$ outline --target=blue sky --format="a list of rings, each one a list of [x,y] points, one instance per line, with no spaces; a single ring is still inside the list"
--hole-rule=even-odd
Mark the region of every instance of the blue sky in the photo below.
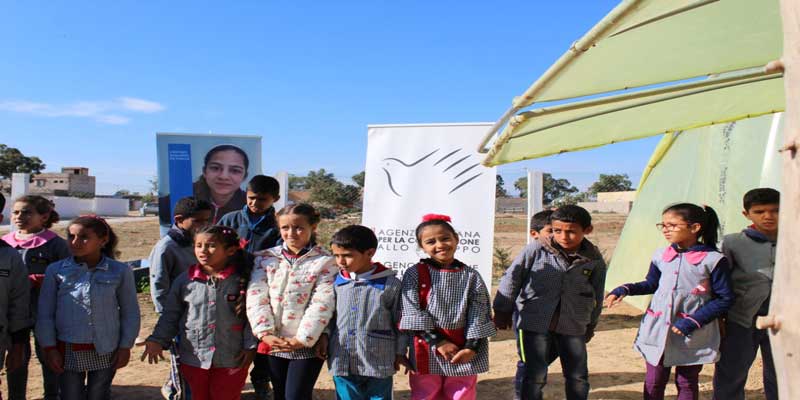
[[[0,65],[0,142],[45,160],[49,171],[75,165],[88,166],[97,179],[100,194],[120,190],[147,191],[147,179],[156,174],[155,132],[173,132],[255,134],[263,136],[263,172],[270,174],[282,169],[299,175],[323,167],[344,179],[364,169],[367,124],[494,121],[566,48],[616,5],[616,1],[602,0],[557,2],[497,1],[343,1],[314,3],[251,1],[223,2],[178,1],[160,2],[7,2],[0,17],[0,52],[5,60]],[[636,182],[657,139],[650,139],[499,167],[509,184],[528,168],[545,170],[585,188],[601,173],[628,173]]]

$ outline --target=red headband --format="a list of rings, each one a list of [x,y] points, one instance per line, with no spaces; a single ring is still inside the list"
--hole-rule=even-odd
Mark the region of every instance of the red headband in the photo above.
[[[427,214],[422,217],[422,222],[427,222],[437,220],[444,221],[449,223],[452,222],[450,216],[439,214]]]

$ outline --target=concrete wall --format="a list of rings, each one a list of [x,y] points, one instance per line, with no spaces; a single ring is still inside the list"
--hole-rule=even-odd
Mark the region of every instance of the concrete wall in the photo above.
[[[83,214],[96,214],[100,216],[128,216],[128,199],[104,198],[85,199],[70,197],[59,197],[57,196],[52,198],[56,206],[56,210],[63,219],[68,219],[76,217]]]
[[[601,202],[579,202],[578,205],[586,209],[590,212],[613,213],[628,215],[632,207],[632,202],[628,201],[618,201],[614,202],[610,201],[605,202]]]
[[[88,193],[92,195],[96,194],[95,193],[95,176],[79,175],[70,175],[69,180],[69,193]]]
[[[597,192],[597,202],[631,202],[635,201],[636,191],[621,191],[617,192]]]

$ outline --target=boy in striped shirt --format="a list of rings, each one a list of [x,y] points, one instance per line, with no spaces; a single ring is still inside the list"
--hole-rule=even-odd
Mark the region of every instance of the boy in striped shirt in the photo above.
[[[329,349],[328,365],[336,387],[337,399],[345,400],[392,399],[393,374],[403,365],[408,373],[410,366],[407,356],[407,341],[404,335],[398,331],[401,281],[395,277],[395,272],[372,260],[377,248],[377,238],[371,229],[358,225],[350,225],[335,233],[331,241],[331,248],[337,263],[341,270],[335,281],[336,311],[329,327],[330,339],[324,334],[317,348],[318,355],[324,359]]]

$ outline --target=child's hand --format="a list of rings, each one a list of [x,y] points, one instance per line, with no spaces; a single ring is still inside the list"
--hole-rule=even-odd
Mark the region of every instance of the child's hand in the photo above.
[[[118,348],[115,352],[112,361],[115,370],[117,370],[127,366],[130,360],[130,354],[131,350],[128,348]]]
[[[671,328],[672,332],[678,335],[683,336],[684,336],[684,333],[680,331],[677,327],[673,326]]]
[[[64,362],[62,354],[58,350],[58,349],[54,347],[45,350],[45,357],[47,366],[54,372],[57,374],[60,374],[64,372],[64,367],[63,369]]]
[[[6,366],[7,372],[11,372],[16,370],[22,366],[25,358],[25,345],[22,343],[17,343],[12,345],[12,349],[8,352],[6,359]]]
[[[512,314],[503,312],[495,311],[494,319],[494,323],[497,329],[503,330],[511,328],[512,322]]]
[[[399,371],[402,365],[405,369],[405,375],[409,374],[410,371],[413,375],[416,371],[411,364],[409,359],[405,355],[399,354],[395,356],[394,367],[395,371]]]
[[[253,360],[255,356],[255,350],[244,350],[239,353],[235,360],[239,363],[239,368],[248,369]]]
[[[305,348],[306,346],[297,339],[295,338],[289,338],[291,339],[287,339],[285,344],[283,347],[283,351],[293,351]]]
[[[622,302],[622,300],[625,296],[626,295],[622,295],[618,296],[610,293],[605,297],[604,302],[604,307],[609,308],[611,308]]]
[[[320,337],[315,346],[315,356],[323,360],[327,359],[328,355],[328,346],[329,342],[328,339],[328,335],[323,333]]]
[[[453,358],[449,361],[453,364],[469,363],[475,356],[477,354],[474,350],[465,348],[457,352]]]
[[[270,347],[270,352],[275,351],[285,351],[284,348],[286,345],[286,340],[280,337],[272,335],[266,335],[261,337],[261,341]]]
[[[448,361],[452,360],[455,355],[459,352],[459,348],[454,344],[448,341],[444,341],[437,345],[436,346],[436,351]]]
[[[149,364],[157,364],[159,359],[163,361],[165,359],[162,352],[163,348],[160,344],[152,341],[145,341],[145,349],[140,358],[140,361],[144,361],[146,357]]]

